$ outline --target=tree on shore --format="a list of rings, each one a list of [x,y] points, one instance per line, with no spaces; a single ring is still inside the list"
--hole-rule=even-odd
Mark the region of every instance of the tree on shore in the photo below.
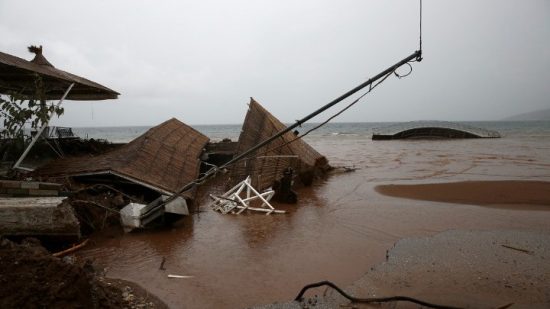
[[[33,96],[25,96],[20,93],[14,92],[0,96],[0,117],[3,123],[3,129],[0,133],[0,137],[6,139],[23,139],[25,135],[25,129],[27,125],[31,132],[37,130],[47,123],[53,115],[61,116],[65,110],[60,106],[58,106],[46,100],[46,92],[42,78],[36,73],[34,85],[35,91]]]

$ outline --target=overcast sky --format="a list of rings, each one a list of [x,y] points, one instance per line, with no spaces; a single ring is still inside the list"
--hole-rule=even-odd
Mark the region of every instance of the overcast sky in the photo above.
[[[174,116],[189,124],[217,124],[242,123],[249,98],[253,97],[283,121],[291,122],[302,117],[414,52],[418,47],[418,1],[317,0],[151,1],[74,0],[50,1],[0,0],[0,51],[31,60],[33,56],[25,49],[30,44],[43,45],[45,57],[58,68],[96,81],[121,93],[119,100],[91,102],[67,101],[65,115],[54,122],[59,125],[89,126],[155,125]],[[414,72],[405,79],[390,78],[360,103],[335,120],[342,122],[432,120],[497,120],[511,115],[550,107],[550,0],[528,0],[460,1],[424,0],[423,40],[424,61],[413,64]],[[332,110],[313,120],[322,121],[337,110]]]

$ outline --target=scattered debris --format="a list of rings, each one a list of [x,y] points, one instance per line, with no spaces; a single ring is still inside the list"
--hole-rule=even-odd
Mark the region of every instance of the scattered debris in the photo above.
[[[501,244],[502,247],[517,251],[532,255],[534,254],[534,252],[529,250],[519,248],[503,244]]]
[[[185,279],[194,278],[194,276],[182,275],[180,275],[168,274],[167,277],[170,278]]]
[[[214,201],[209,205],[213,210],[221,212],[223,214],[232,213],[239,214],[246,210],[250,210],[264,212],[268,215],[272,213],[285,213],[285,211],[275,209],[269,202],[275,193],[273,190],[268,190],[260,194],[251,184],[251,179],[249,175],[247,178],[222,195],[220,196],[209,195]],[[258,200],[262,202],[259,207],[252,207],[251,202]]]
[[[282,203],[293,204],[297,203],[297,194],[292,189],[293,180],[293,176],[294,172],[290,166],[283,172],[283,177],[278,181],[275,182],[274,186],[275,192],[274,199],[277,201]]]
[[[166,270],[164,267],[165,261],[166,263],[166,258],[164,257],[163,256],[162,261],[160,265],[159,270]]]
[[[123,193],[109,186],[95,185],[76,190],[65,202],[74,209],[76,216],[80,222],[82,235],[86,236],[110,226],[120,226],[120,209],[132,201],[140,201],[142,200]]]
[[[105,140],[72,138],[52,138],[48,136],[38,140],[34,146],[29,152],[25,159],[21,164],[30,169],[35,169],[45,165],[48,163],[61,157],[82,156],[88,157],[98,155],[117,148],[122,144],[111,143]],[[16,160],[18,159],[25,148],[23,141],[19,139],[13,139],[5,138],[0,140],[0,158],[2,158],[2,164],[0,171],[0,175],[8,179],[20,179],[17,177],[28,177],[27,172],[22,172],[12,168]],[[47,131],[51,132],[51,127],[47,127],[45,132]]]
[[[134,229],[147,227],[152,222],[166,213],[172,213],[180,216],[189,215],[187,204],[185,199],[181,197],[178,197],[168,202],[161,207],[156,207],[158,206],[166,201],[169,197],[164,195],[146,205],[138,203],[130,203],[123,208],[120,212],[121,222],[123,227],[126,232],[132,231]]]
[[[210,142],[206,145],[205,150],[202,155],[201,160],[207,163],[212,165],[219,166],[227,162],[232,159],[235,154],[237,150],[238,143],[234,142],[229,139],[224,139],[219,142]]]
[[[89,239],[85,239],[85,240],[78,244],[76,244],[69,248],[65,250],[58,252],[52,254],[52,256],[57,257],[61,257],[74,252],[83,247],[88,243]]]

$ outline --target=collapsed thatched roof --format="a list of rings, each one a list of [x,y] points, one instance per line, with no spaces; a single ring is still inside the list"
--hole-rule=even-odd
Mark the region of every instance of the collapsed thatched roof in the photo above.
[[[243,181],[248,175],[252,176],[253,185],[261,189],[267,188],[272,185],[274,181],[281,178],[284,170],[288,167],[292,167],[298,175],[302,175],[302,182],[308,184],[309,181],[305,179],[304,174],[313,172],[318,168],[323,168],[328,165],[328,160],[300,138],[292,142],[296,136],[291,132],[289,132],[258,150],[252,158],[243,160],[235,165],[231,171],[231,179],[235,182]],[[236,154],[242,153],[286,128],[286,126],[257,102],[251,98],[248,111],[239,138]]]
[[[42,54],[42,47],[33,47],[28,49],[36,54],[34,59],[30,61],[1,52],[0,53],[0,93],[18,93],[27,97],[31,97],[35,95],[36,88],[35,84],[37,75],[41,77],[46,89],[46,99],[60,99],[71,83],[75,83],[75,85],[66,98],[68,100],[95,100],[116,99],[119,93],[104,86],[89,80],[55,68]]]
[[[206,136],[174,118],[151,129],[131,142],[103,155],[87,158],[80,157],[57,160],[35,171],[38,175],[55,177],[64,176],[81,176],[111,174],[166,194],[175,193],[183,186],[197,178],[200,166],[199,158],[203,149],[209,140]]]

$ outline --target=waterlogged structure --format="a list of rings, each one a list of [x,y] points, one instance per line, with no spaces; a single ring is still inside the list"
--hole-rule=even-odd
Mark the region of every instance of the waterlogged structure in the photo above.
[[[173,118],[151,129],[129,143],[107,153],[94,157],[74,157],[55,161],[37,170],[36,174],[41,176],[58,177],[75,177],[106,181],[110,180],[115,182],[130,183],[151,189],[161,194],[170,195],[178,191],[181,187],[197,178],[200,165],[200,156],[209,139],[199,132],[176,119]],[[187,198],[192,198],[192,192],[188,191],[182,194]]]
[[[411,139],[442,139],[465,138],[498,138],[501,136],[498,132],[475,127],[457,123],[440,121],[418,121],[416,122],[402,123],[382,128],[374,129],[372,137],[373,140]]]
[[[262,190],[273,185],[277,181],[282,179],[285,171],[290,167],[295,173],[297,182],[309,186],[317,173],[329,167],[327,159],[304,141],[291,132],[288,132],[261,148],[250,156],[235,164],[231,169],[231,175],[232,184],[235,184],[250,176],[254,187]],[[275,117],[251,97],[248,111],[240,134],[236,153],[239,154],[264,141],[287,128],[284,124]]]

